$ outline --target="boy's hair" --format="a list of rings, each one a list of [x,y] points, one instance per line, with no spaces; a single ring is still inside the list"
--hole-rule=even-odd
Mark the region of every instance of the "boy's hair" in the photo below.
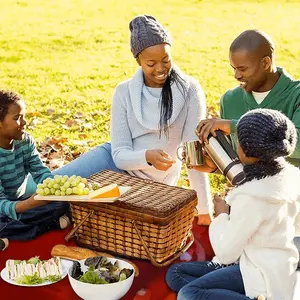
[[[9,106],[16,103],[21,100],[22,100],[21,96],[16,93],[12,91],[2,90],[0,90],[0,121],[3,121],[8,112]]]
[[[237,125],[237,134],[240,145],[247,157],[255,157],[261,160],[273,160],[279,157],[283,157],[291,155],[296,147],[297,139],[297,131],[294,124],[285,115],[278,111],[269,109],[255,109],[244,114],[240,119]]]

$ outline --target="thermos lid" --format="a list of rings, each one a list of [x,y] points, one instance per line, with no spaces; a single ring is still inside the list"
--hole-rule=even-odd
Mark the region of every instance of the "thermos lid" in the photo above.
[[[231,183],[233,184],[231,185],[238,185],[242,183],[243,183],[244,179],[245,181],[245,176],[244,172],[241,172],[238,174],[233,178]]]

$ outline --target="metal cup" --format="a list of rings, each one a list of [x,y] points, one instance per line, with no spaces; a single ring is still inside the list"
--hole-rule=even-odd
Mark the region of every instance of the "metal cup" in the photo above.
[[[192,141],[184,142],[182,146],[178,147],[177,151],[177,155],[178,159],[185,163],[188,166],[200,166],[204,164],[203,159],[202,146],[199,141],[200,140],[194,140]],[[178,154],[180,149],[183,149],[185,156],[184,158]]]

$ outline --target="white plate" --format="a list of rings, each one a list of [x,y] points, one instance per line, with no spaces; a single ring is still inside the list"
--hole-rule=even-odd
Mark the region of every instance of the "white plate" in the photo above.
[[[48,281],[45,282],[40,284],[30,285],[22,284],[16,282],[16,281],[8,279],[6,268],[4,268],[1,272],[1,278],[8,283],[12,284],[13,285],[27,287],[33,287],[44,286],[56,283],[57,282],[64,278],[68,273],[69,268],[74,264],[72,263],[74,262],[62,259],[61,258],[62,272],[62,278],[59,280],[54,282]]]
[[[80,195],[59,196],[41,196],[37,195],[33,198],[36,200],[56,201],[66,201],[85,202],[100,202],[111,203],[118,199],[119,197],[102,198],[92,199],[87,195],[80,196]],[[122,195],[128,191],[131,187],[127,186],[119,186],[120,194]]]

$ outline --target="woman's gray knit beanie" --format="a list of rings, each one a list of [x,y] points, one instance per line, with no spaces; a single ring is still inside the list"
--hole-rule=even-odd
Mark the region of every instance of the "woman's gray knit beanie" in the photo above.
[[[169,33],[153,16],[147,15],[141,15],[136,17],[130,22],[129,27],[131,34],[130,41],[131,51],[136,59],[139,54],[146,48],[160,44],[169,44],[171,47],[171,37]]]

